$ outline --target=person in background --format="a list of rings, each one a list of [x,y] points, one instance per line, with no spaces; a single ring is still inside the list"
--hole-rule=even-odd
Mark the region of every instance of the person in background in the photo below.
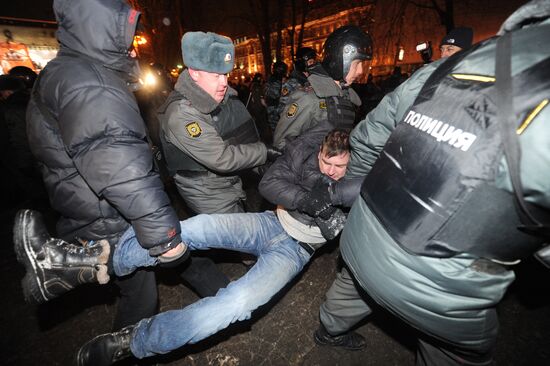
[[[367,69],[363,62],[372,58],[372,41],[369,35],[357,26],[343,26],[334,31],[325,41],[322,62],[307,68],[310,74],[308,78],[309,86],[299,88],[289,96],[288,104],[281,115],[274,133],[274,146],[281,149],[290,141],[323,121],[328,121],[335,128],[342,128],[351,129],[355,121],[355,110],[361,103],[359,96],[350,86]]]
[[[272,73],[265,85],[263,100],[267,110],[268,125],[273,132],[279,119],[279,101],[281,96],[282,86],[286,80],[288,67],[283,61],[277,61],[272,66]]]
[[[451,30],[441,41],[440,46],[441,58],[448,57],[462,50],[467,50],[472,46],[473,36],[473,32],[472,28],[466,27],[458,27]]]
[[[307,47],[301,47],[296,53],[294,64],[294,68],[289,77],[283,84],[281,90],[281,95],[279,99],[278,111],[277,112],[279,116],[285,108],[288,103],[289,97],[298,87],[304,88],[310,85],[307,78],[309,75],[308,68],[317,63],[317,55],[314,49]]]

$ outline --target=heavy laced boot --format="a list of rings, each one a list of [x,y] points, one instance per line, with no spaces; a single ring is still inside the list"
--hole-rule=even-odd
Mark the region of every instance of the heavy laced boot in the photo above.
[[[322,346],[326,346],[341,347],[347,350],[360,350],[366,347],[366,341],[364,337],[356,332],[350,331],[341,335],[333,336],[329,334],[325,327],[321,323],[319,327],[314,333],[314,339],[315,343]]]
[[[26,301],[30,303],[42,303],[57,297],[80,284],[98,282],[103,284],[109,282],[109,276],[107,272],[107,264],[110,250],[108,242],[104,240],[98,242],[93,245],[75,245],[59,239],[51,238],[47,231],[40,213],[30,210],[20,210],[16,216],[14,226],[14,243],[17,260],[26,267],[26,274],[22,281],[23,290]]]
[[[133,325],[124,328],[117,332],[103,334],[96,337],[89,341],[80,348],[77,354],[77,366],[106,366],[131,356],[130,343],[135,326]]]

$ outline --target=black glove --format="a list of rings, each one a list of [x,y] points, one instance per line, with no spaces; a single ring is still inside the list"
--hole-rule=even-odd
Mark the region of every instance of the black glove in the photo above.
[[[341,231],[343,228],[346,220],[346,216],[341,209],[335,209],[331,216],[326,219],[320,217],[316,217],[315,220],[316,225],[320,228],[322,234],[325,239],[330,240],[334,239]]]
[[[283,154],[282,150],[279,149],[269,144],[265,144],[267,152],[267,160],[272,162],[274,161]]]
[[[319,178],[311,190],[298,205],[298,210],[308,214],[309,216],[316,217],[320,217],[323,219],[327,219],[335,212],[336,208],[332,204],[329,188],[331,186],[323,178]]]

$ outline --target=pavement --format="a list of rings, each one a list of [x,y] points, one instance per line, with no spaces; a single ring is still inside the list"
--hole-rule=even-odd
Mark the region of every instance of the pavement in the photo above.
[[[318,346],[313,342],[312,334],[318,325],[318,310],[326,292],[334,279],[338,264],[338,250],[336,244],[321,249],[301,274],[270,302],[253,313],[251,320],[233,324],[223,331],[197,344],[185,346],[174,352],[150,360],[163,365],[193,366],[212,365],[218,366],[295,365],[310,366],[413,365],[415,361],[415,339],[413,330],[381,309],[377,309],[368,320],[359,325],[357,331],[368,339],[366,349],[354,352]],[[1,216],[1,237],[4,244],[0,248],[0,264],[2,301],[0,346],[2,351],[2,365],[73,365],[76,352],[81,345],[96,335],[109,331],[114,317],[116,302],[115,289],[109,285],[94,285],[84,286],[60,298],[39,306],[24,303],[20,283],[24,274],[23,267],[16,262],[11,239],[11,228],[14,211],[4,210]],[[498,338],[495,365],[525,366],[550,365],[550,272],[533,260],[525,262],[517,268],[518,278],[499,307],[501,330]],[[160,270],[158,276],[161,311],[181,308],[195,301],[198,297],[169,272]],[[248,268],[240,262],[238,257],[228,252],[216,252],[215,257],[221,269],[232,279],[240,278]]]

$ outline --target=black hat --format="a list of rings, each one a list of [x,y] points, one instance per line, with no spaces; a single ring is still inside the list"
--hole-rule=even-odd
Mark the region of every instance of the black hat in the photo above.
[[[453,45],[461,48],[462,49],[467,49],[471,47],[473,39],[473,32],[472,28],[466,27],[459,27],[451,30],[441,41],[440,46],[445,45]]]

